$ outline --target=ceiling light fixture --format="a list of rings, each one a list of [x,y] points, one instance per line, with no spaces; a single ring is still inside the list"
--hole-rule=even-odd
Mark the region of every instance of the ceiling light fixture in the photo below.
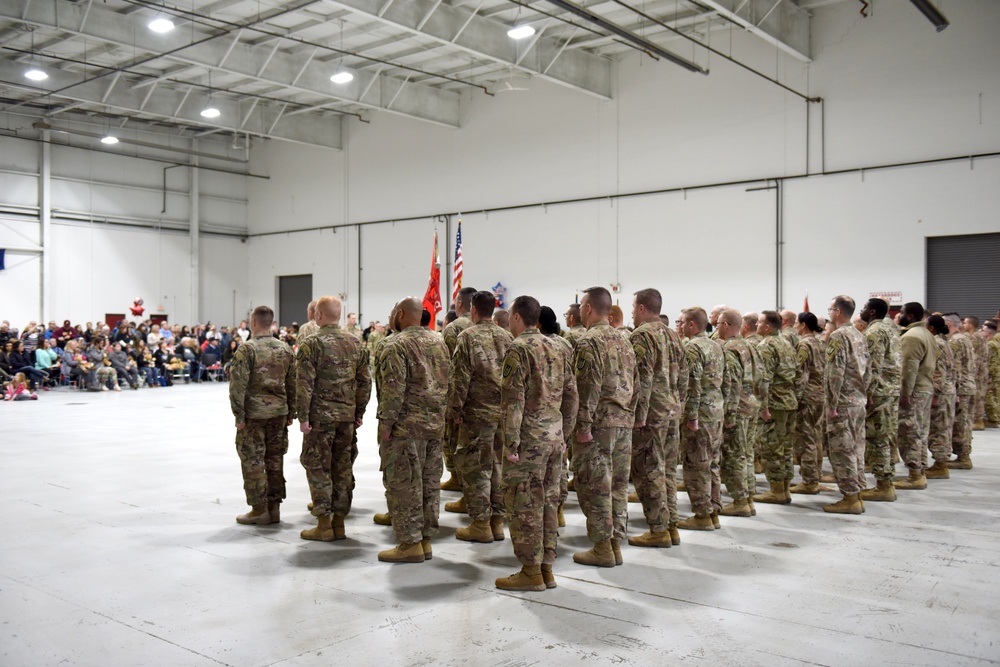
[[[354,75],[343,68],[344,24],[344,20],[340,20],[340,59],[338,63],[337,71],[330,78],[331,82],[342,85],[348,83],[354,79]]]
[[[206,106],[201,110],[200,115],[205,118],[212,119],[219,117],[221,115],[221,111],[213,104],[212,83],[211,79],[212,77],[212,73],[210,69],[209,74],[209,98]]]
[[[119,139],[114,136],[109,134],[101,138],[101,143],[111,145],[119,143]]]
[[[30,80],[35,81],[42,81],[48,78],[48,74],[35,65],[34,52],[34,29],[31,30],[31,57],[29,63],[29,68],[24,72],[24,76]]]
[[[509,30],[507,34],[511,39],[518,40],[524,39],[535,34],[536,30],[530,25],[519,25]]]
[[[336,73],[329,78],[333,83],[340,84],[346,84],[354,79],[354,75],[349,72],[341,70]]]
[[[176,25],[169,19],[160,14],[156,14],[158,15],[148,24],[148,28],[153,31],[159,33],[166,33],[172,31]]]

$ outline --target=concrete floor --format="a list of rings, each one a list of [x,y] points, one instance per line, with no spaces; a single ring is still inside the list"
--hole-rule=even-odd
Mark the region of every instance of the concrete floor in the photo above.
[[[863,517],[828,516],[819,509],[838,496],[797,497],[791,506],[760,506],[756,519],[724,519],[721,532],[683,534],[683,545],[667,550],[624,549],[625,566],[603,570],[575,565],[569,554],[587,546],[583,520],[572,493],[556,571],[559,588],[541,593],[508,594],[495,590],[493,580],[518,569],[509,541],[476,546],[454,540],[454,531],[467,519],[444,512],[433,560],[419,566],[379,564],[376,551],[392,544],[391,529],[373,525],[371,515],[385,508],[374,439],[374,400],[362,431],[356,499],[345,542],[304,542],[297,534],[311,523],[305,477],[297,460],[301,439],[295,427],[285,465],[289,488],[280,527],[244,527],[233,521],[245,508],[226,385],[182,385],[171,388],[97,395],[66,390],[45,393],[38,402],[0,405],[3,458],[0,482],[8,497],[6,528],[0,552],[0,665],[441,665],[686,664],[713,665],[971,665],[1000,662],[1000,505],[997,501],[1000,430],[975,433],[974,471],[960,472],[922,492],[904,492],[894,504],[869,503]],[[645,530],[639,505],[632,505],[632,533]]]

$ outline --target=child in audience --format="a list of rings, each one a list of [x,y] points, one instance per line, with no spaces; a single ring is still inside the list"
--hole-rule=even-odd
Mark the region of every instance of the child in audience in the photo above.
[[[37,400],[37,395],[28,389],[27,379],[24,373],[18,372],[6,386],[3,401]]]

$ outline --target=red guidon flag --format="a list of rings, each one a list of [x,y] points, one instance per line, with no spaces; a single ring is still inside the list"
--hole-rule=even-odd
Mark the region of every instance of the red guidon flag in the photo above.
[[[442,308],[440,288],[440,263],[438,255],[438,241],[437,232],[435,229],[434,236],[434,242],[429,281],[428,286],[423,299],[423,308],[427,310],[431,314],[430,329],[434,331],[436,324],[436,318],[437,314]]]

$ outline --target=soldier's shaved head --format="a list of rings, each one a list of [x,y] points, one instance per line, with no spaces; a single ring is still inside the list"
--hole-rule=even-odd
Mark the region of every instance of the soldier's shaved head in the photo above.
[[[578,303],[574,303],[569,306],[564,316],[568,327],[572,327],[581,323],[580,304]]]
[[[843,316],[849,319],[854,314],[856,307],[854,299],[846,295],[841,295],[834,297],[832,307],[839,310]]]
[[[789,309],[783,309],[780,313],[782,323],[782,327],[788,327],[792,326],[796,323],[797,319],[797,314],[793,311]]]
[[[609,322],[612,327],[619,328],[624,325],[624,314],[619,305],[614,305],[610,308],[609,315]]]
[[[274,320],[274,312],[270,307],[264,306],[258,306],[253,310],[251,317],[252,322],[261,328],[269,328]]]
[[[512,317],[515,316],[519,317],[526,327],[530,327],[537,326],[541,311],[541,306],[535,298],[527,295],[523,295],[516,298],[512,305],[510,312]]]
[[[610,313],[612,305],[612,299],[609,291],[605,287],[596,286],[584,290],[584,298],[597,315],[607,317]],[[583,299],[581,302],[581,313],[584,303]]]
[[[308,320],[315,320],[315,315],[316,307],[318,302],[317,300],[313,300],[308,303],[307,309],[307,316]]]
[[[493,322],[501,328],[509,330],[510,322],[510,316],[508,311],[504,309],[496,309],[493,314]]]
[[[708,315],[704,309],[700,307],[693,307],[682,310],[682,314],[686,324],[690,327],[697,333],[705,330],[708,323]]]
[[[423,310],[422,301],[414,297],[407,297],[400,301],[397,307],[397,322],[400,331],[411,326],[419,326],[422,318]]]
[[[459,292],[455,301],[454,306],[457,314],[462,315],[466,314],[469,312],[472,302],[473,296],[478,292],[474,287],[464,287]]]
[[[728,305],[723,304],[719,304],[712,308],[709,319],[709,322],[714,326],[716,326],[719,320],[719,318],[722,312],[729,309]]]
[[[496,307],[496,297],[492,292],[484,291],[478,291],[471,297],[471,306],[481,319],[487,319],[491,317]]]
[[[718,322],[726,322],[735,331],[739,331],[742,325],[743,318],[738,310],[734,309],[726,309],[719,313],[718,318]]]
[[[335,323],[339,322],[342,310],[342,306],[341,302],[337,297],[331,296],[323,296],[315,303],[314,310],[314,317],[318,319],[322,318],[323,322],[327,324]]]
[[[779,331],[781,327],[782,321],[781,317],[777,311],[767,310],[761,312],[761,316],[758,321],[758,326],[762,321],[774,331]]]
[[[662,297],[660,292],[654,288],[645,288],[634,293],[636,305],[642,305],[649,313],[653,314],[660,315],[662,308]]]

